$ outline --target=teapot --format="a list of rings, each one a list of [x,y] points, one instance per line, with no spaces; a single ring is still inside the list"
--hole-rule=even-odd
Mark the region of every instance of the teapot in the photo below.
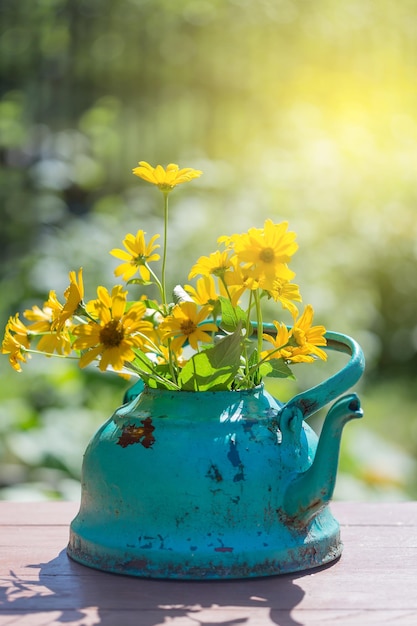
[[[263,384],[251,390],[190,392],[147,388],[140,381],[127,392],[124,403],[94,435],[85,452],[82,471],[82,492],[79,512],[71,525],[67,552],[72,559],[87,566],[111,572],[142,577],[205,580],[269,576],[317,567],[338,558],[342,551],[339,525],[328,506],[335,486],[342,429],[348,421],[363,415],[359,399],[355,392],[339,397],[358,381],[364,371],[364,355],[358,343],[344,334],[327,331],[327,349],[347,353],[350,360],[341,370],[316,386],[282,403],[266,391]],[[309,417],[332,401],[319,437],[307,423]]]

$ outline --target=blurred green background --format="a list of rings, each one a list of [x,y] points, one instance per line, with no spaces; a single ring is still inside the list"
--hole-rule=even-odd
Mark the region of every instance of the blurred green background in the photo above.
[[[0,0],[0,322],[2,328],[11,314],[44,301],[51,287],[61,296],[68,283],[68,271],[83,266],[88,298],[94,297],[97,283],[112,287],[115,262],[107,251],[120,245],[125,234],[142,228],[150,235],[162,230],[159,192],[130,174],[139,159],[166,165],[169,161],[204,170],[202,179],[178,188],[171,196],[170,283],[184,282],[195,259],[216,249],[216,237],[262,225],[265,218],[289,221],[301,245],[293,264],[305,303],[312,302],[318,323],[356,337],[367,356],[367,373],[358,387],[366,418],[348,425],[344,434],[336,497],[346,499],[406,499],[417,497],[417,276],[416,166],[417,162],[417,35],[415,0],[314,0],[18,0]],[[116,375],[82,371],[67,361],[33,358],[19,375],[12,371],[5,356],[0,359],[0,499],[78,498],[82,453],[92,433],[119,405],[127,383]],[[337,358],[301,374],[298,380],[273,389],[285,400],[339,364]]]

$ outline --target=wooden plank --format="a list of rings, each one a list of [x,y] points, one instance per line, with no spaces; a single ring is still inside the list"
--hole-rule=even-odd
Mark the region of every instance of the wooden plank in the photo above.
[[[0,616],[0,626],[61,626],[65,624],[71,626],[93,626],[101,624],[103,626],[226,626],[379,626],[416,626],[416,615],[405,611],[354,611],[332,610],[326,612],[294,609],[290,614],[286,611],[280,610],[246,611],[238,610],[218,611],[214,613],[213,609],[206,609],[196,614],[192,612],[184,612],[180,609],[172,611],[169,615],[161,611],[141,611],[140,616],[136,611],[122,610],[116,615],[111,612],[93,607],[89,607],[81,610],[41,612],[35,613],[29,612],[16,615]]]
[[[417,502],[386,502],[380,503],[376,502],[372,503],[362,502],[332,502],[331,508],[336,518],[342,526],[346,525],[351,526],[417,526]]]
[[[138,626],[187,626],[225,624],[232,626],[305,626],[332,625],[360,626],[392,624],[411,626],[417,625],[417,503],[374,504],[360,503],[333,503],[333,511],[342,524],[342,533],[345,549],[341,559],[328,567],[282,576],[238,581],[196,582],[145,580],[109,574],[86,568],[68,559],[65,548],[68,537],[68,524],[78,510],[77,503],[0,503],[0,626],[56,626],[64,624],[79,626]]]
[[[66,557],[62,557],[60,570],[47,563],[39,568],[35,566],[26,573],[20,573],[13,568],[1,575],[1,587],[7,591],[7,603],[12,604],[14,609],[34,610],[41,605],[45,610],[70,609],[74,607],[74,600],[86,602],[88,606],[99,606],[103,609],[119,611],[124,609],[151,610],[161,607],[168,611],[178,606],[199,610],[203,607],[261,607],[266,605],[272,608],[290,610],[301,603],[304,609],[355,609],[404,610],[417,611],[417,594],[415,590],[415,552],[406,559],[410,565],[401,569],[373,567],[371,563],[364,569],[359,563],[356,570],[340,561],[331,567],[308,572],[269,578],[238,581],[196,582],[143,580],[97,572],[71,562],[64,568]]]
[[[323,624],[321,611],[318,615],[296,611],[289,616],[287,612],[283,611],[276,612],[270,616],[267,611],[261,613],[228,611],[227,614],[218,612],[214,617],[212,610],[207,611],[209,617],[208,621],[203,621],[205,615],[185,614],[178,610],[166,616],[159,611],[141,611],[140,616],[136,613],[131,611],[123,611],[117,615],[117,622],[111,621],[116,618],[111,612],[90,608],[82,612],[70,611],[43,612],[36,614],[30,612],[16,616],[0,616],[0,626],[46,626],[56,626],[63,623],[75,626],[83,626],[95,624],[102,624],[106,626],[115,626],[119,624],[125,626],[160,626],[168,624],[172,626],[199,626],[205,624],[213,625],[218,624],[253,626],[299,625],[307,623],[305,618],[309,618],[308,625],[313,626],[317,624]],[[344,616],[344,612],[330,613],[332,618]],[[213,617],[220,619],[213,622]],[[312,621],[316,616],[319,621]],[[349,624],[344,620],[341,624]],[[356,625],[364,623],[356,621]],[[356,619],[360,613],[356,612]],[[327,623],[336,624],[332,621]]]
[[[79,509],[79,502],[16,502],[2,501],[0,504],[0,527],[6,525],[18,525],[19,527],[30,525],[40,525],[44,526],[53,525],[63,525],[67,526],[75,516]]]

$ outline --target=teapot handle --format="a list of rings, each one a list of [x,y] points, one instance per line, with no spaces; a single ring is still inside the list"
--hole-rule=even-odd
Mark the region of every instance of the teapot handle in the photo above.
[[[343,393],[352,387],[360,378],[364,372],[365,364],[365,359],[362,349],[356,341],[350,337],[341,333],[330,331],[326,331],[325,336],[327,343],[326,349],[349,354],[350,358],[347,364],[339,371],[321,383],[293,397],[285,406],[285,408],[291,410],[295,409],[300,411],[304,419],[306,419],[329,403],[336,399]],[[271,329],[266,324],[265,332],[274,329],[272,325]]]

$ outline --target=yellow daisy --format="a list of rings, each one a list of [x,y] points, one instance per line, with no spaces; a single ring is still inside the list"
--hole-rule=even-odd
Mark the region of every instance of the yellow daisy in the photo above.
[[[63,310],[63,306],[57,298],[55,291],[51,290],[48,296],[48,300],[43,305],[42,309],[36,305],[31,308],[24,311],[24,317],[29,321],[33,322],[30,326],[31,331],[38,333],[47,332],[51,331],[51,325],[57,321]]]
[[[171,315],[167,316],[161,324],[160,329],[165,339],[172,338],[171,349],[177,353],[187,340],[194,350],[198,350],[198,342],[208,343],[212,341],[212,337],[208,333],[217,331],[217,325],[212,322],[203,323],[207,318],[211,310],[211,306],[204,306],[200,308],[195,302],[188,301],[184,301],[175,306],[172,311]]]
[[[294,326],[289,329],[282,323],[275,321],[273,323],[277,332],[275,338],[264,332],[263,339],[272,344],[272,348],[261,353],[262,360],[282,358],[286,361],[294,363],[307,362],[313,362],[317,357],[323,360],[327,360],[327,353],[318,346],[327,346],[327,342],[324,336],[326,330],[324,326],[312,326],[314,312],[311,305],[307,305],[303,313],[299,319],[295,321]]]
[[[2,344],[1,350],[2,354],[8,354],[10,364],[15,371],[20,372],[22,371],[21,367],[21,363],[26,362],[27,355],[25,353],[24,345],[17,340],[16,335],[12,335],[6,327],[5,335]]]
[[[194,301],[201,306],[209,305],[212,310],[221,295],[227,297],[227,294],[223,285],[220,282],[220,293],[217,292],[215,280],[212,275],[202,276],[197,279],[195,288],[191,285],[184,285],[185,291],[190,294],[190,295]]]
[[[245,290],[255,290],[262,287],[263,279],[261,275],[253,269],[239,264],[237,257],[232,257],[231,262],[231,271],[225,272],[225,281],[228,286],[229,290],[232,289],[239,293],[239,298]]]
[[[198,275],[205,276],[209,274],[219,277],[224,277],[225,273],[231,268],[231,262],[228,251],[216,251],[207,256],[203,256],[199,258],[196,264],[192,267],[188,277],[190,279]]]
[[[74,349],[87,351],[81,356],[79,364],[82,368],[99,358],[99,370],[104,371],[110,366],[119,372],[128,363],[134,360],[135,356],[134,347],[142,348],[146,340],[143,336],[152,332],[153,328],[151,323],[142,319],[147,311],[144,302],[135,302],[126,313],[126,298],[127,292],[123,291],[121,285],[113,288],[111,295],[104,287],[97,288],[98,299],[90,304],[89,310],[94,309],[98,315],[98,320],[76,326],[73,330],[73,334],[78,337],[73,344]]]
[[[75,271],[70,271],[69,274],[70,284],[64,293],[64,296],[66,301],[62,309],[53,322],[52,329],[58,332],[60,332],[68,320],[72,317],[83,302],[84,294],[84,289],[82,271],[81,267],[78,272],[78,278]]]
[[[192,297],[193,301],[201,306],[208,305],[212,308],[214,307],[219,298],[219,294],[217,292],[214,278],[210,274],[199,278],[196,282],[196,287],[189,285],[184,286],[185,291]]]
[[[20,319],[18,313],[14,316],[9,318],[5,328],[6,333],[12,334],[14,338],[18,343],[28,349],[30,345],[29,331],[28,327],[26,327]]]
[[[12,334],[14,341],[18,343],[25,348],[29,349],[31,339],[37,338],[36,351],[46,353],[47,356],[51,356],[53,352],[68,355],[71,351],[71,345],[69,335],[67,330],[58,333],[52,330],[52,325],[55,318],[55,310],[61,311],[62,307],[57,300],[54,292],[50,292],[50,297],[41,310],[38,306],[34,306],[29,310],[24,311],[24,317],[33,323],[26,327],[19,318],[18,314],[10,318],[5,330]],[[49,305],[52,304],[54,308]]]
[[[169,164],[165,169],[160,165],[153,167],[145,161],[141,161],[137,164],[140,166],[133,169],[133,174],[155,185],[165,193],[171,191],[175,186],[191,180],[198,177],[202,174],[202,171],[191,168],[187,168],[179,169],[178,164]]]
[[[263,333],[263,339],[271,344],[272,348],[266,350],[261,353],[261,360],[277,359],[282,358],[288,361],[292,353],[290,348],[286,350],[290,340],[290,332],[284,323],[280,323],[274,320],[273,324],[276,330],[276,335],[272,336],[267,333]]]
[[[295,242],[296,233],[286,231],[289,223],[283,222],[275,225],[271,219],[266,219],[263,229],[252,228],[246,233],[239,235],[231,235],[230,241],[238,260],[246,268],[254,270],[258,276],[264,278],[264,288],[268,290],[268,286],[272,289],[273,281],[277,279],[284,280],[290,280],[295,275],[286,265],[299,247]]]
[[[69,333],[69,327],[66,326],[67,319],[63,320],[62,327],[56,331],[55,326],[59,320],[63,310],[63,306],[58,300],[54,291],[50,291],[48,299],[44,304],[42,310],[36,305],[24,312],[25,318],[33,322],[28,328],[28,333],[40,336],[36,348],[37,350],[45,353],[49,356],[56,352],[62,355],[68,355],[71,351],[71,343]]]
[[[227,283],[227,289],[222,280],[218,281],[218,289],[216,289],[216,282],[212,275],[206,275],[197,279],[195,288],[190,285],[185,285],[184,289],[199,306],[209,305],[213,310],[220,297],[228,298],[233,306],[238,306],[240,297],[244,290],[240,284],[231,284]]]
[[[125,261],[116,268],[114,272],[116,276],[122,276],[123,280],[128,281],[139,271],[142,280],[148,282],[150,279],[150,272],[146,264],[153,261],[157,261],[161,258],[158,254],[154,254],[154,250],[160,247],[155,241],[159,238],[159,234],[154,235],[147,245],[144,237],[146,233],[142,230],[138,230],[135,236],[129,232],[123,241],[126,250],[118,249],[111,250],[110,254],[119,259]]]
[[[324,325],[312,326],[314,313],[313,307],[310,304],[306,306],[304,311],[300,318],[294,323],[291,334],[296,343],[296,347],[294,351],[294,355],[298,354],[303,355],[308,354],[313,355],[323,360],[327,360],[327,353],[318,346],[326,346],[327,342],[324,336],[326,330]]]
[[[294,319],[298,316],[298,309],[294,302],[301,302],[302,298],[299,290],[299,286],[291,282],[279,279],[275,279],[273,283],[272,290],[268,291],[268,293],[276,302],[280,302],[283,308],[289,311]]]

